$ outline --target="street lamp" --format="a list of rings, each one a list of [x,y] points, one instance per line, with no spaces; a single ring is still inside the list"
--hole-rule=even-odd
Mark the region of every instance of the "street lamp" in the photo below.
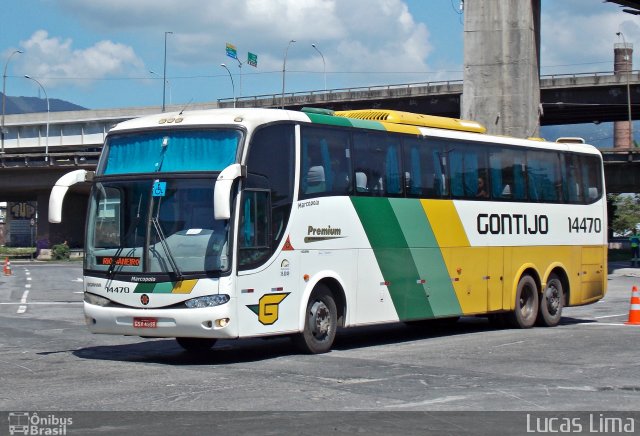
[[[168,87],[169,93],[169,103],[171,106],[172,102],[172,93],[169,79],[165,80],[166,86]],[[149,73],[156,76],[160,79],[161,79],[160,75],[154,71],[153,70],[149,70]]]
[[[163,95],[162,112],[165,112],[165,105],[166,85],[166,72],[167,50],[167,35],[169,34],[173,34],[173,32],[169,31],[165,31],[164,34],[164,59],[163,80]]]
[[[6,87],[7,69],[10,59],[16,54],[21,54],[25,52],[18,50],[14,50],[9,56],[4,66],[3,79],[2,102],[2,113],[0,129],[1,143],[0,154],[5,152],[4,146],[5,134],[5,107]]]
[[[627,88],[627,105],[628,113],[629,135],[629,146],[633,148],[635,143],[633,135],[632,113],[631,106],[630,80],[630,76],[632,71],[631,64],[632,66],[632,60],[629,56],[628,51],[628,47],[623,32],[618,32],[615,34],[619,37],[622,37],[624,48],[627,54],[625,54],[625,61],[627,61],[627,72],[626,76],[627,82],[626,84]]]
[[[28,75],[24,75],[24,77],[28,79],[33,81],[39,85],[43,92],[44,92],[47,104],[47,112],[46,131],[45,154],[45,161],[48,161],[48,154],[49,132],[49,124],[50,106],[48,96],[46,91],[44,87],[39,81],[32,77]]]
[[[285,85],[286,63],[287,56],[289,48],[291,44],[296,42],[294,39],[290,40],[285,50],[283,63],[282,78],[282,99],[281,106],[282,104],[282,109],[284,109],[284,103]]]
[[[236,106],[235,87],[232,75],[225,63],[223,63],[219,65],[224,68],[228,73],[231,80],[233,96],[234,105],[234,109]]]
[[[236,56],[235,59],[238,63],[239,71],[239,97],[242,97],[242,66],[243,64]]]
[[[320,55],[322,59],[323,65],[324,85],[324,90],[327,91],[326,69],[326,66],[325,59],[322,53],[318,48],[316,44],[312,44],[312,46]]]

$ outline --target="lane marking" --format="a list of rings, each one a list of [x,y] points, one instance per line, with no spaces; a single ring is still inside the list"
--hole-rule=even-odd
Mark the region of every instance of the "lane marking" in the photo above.
[[[616,317],[622,316],[626,316],[628,314],[624,313],[626,314],[614,315],[608,315],[604,316],[594,317],[594,319],[600,319]]]
[[[73,280],[70,281],[74,282],[78,282],[82,283],[83,281],[83,279],[81,278],[77,278]]]
[[[84,294],[84,291],[75,291],[72,293],[77,294]]]
[[[586,326],[627,326],[626,324],[622,323],[605,323],[597,322],[595,323],[587,323],[581,324],[579,325]]]
[[[31,277],[27,277],[26,279],[27,281],[31,281],[33,279]]]
[[[31,288],[31,284],[25,284],[25,288]]]
[[[18,314],[22,314],[26,312],[27,308],[27,306],[25,305],[20,305],[16,313]]]
[[[27,302],[27,298],[29,293],[29,290],[25,290],[23,294],[20,301],[21,304],[25,304]]]

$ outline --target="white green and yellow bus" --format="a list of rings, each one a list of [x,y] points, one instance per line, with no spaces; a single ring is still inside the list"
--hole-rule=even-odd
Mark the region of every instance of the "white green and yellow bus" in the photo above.
[[[319,353],[330,350],[337,328],[478,315],[511,322],[515,327],[557,326],[564,307],[594,303],[606,292],[606,207],[602,159],[595,147],[579,143],[549,142],[486,135],[484,127],[475,122],[385,110],[333,111],[318,109],[295,110],[253,109],[218,109],[153,115],[120,123],[109,132],[95,173],[79,170],[60,178],[50,197],[50,221],[60,222],[63,195],[73,183],[88,181],[92,186],[88,208],[84,268],[84,314],[92,333],[175,338],[187,351],[207,350],[219,339],[291,335],[304,352]]]

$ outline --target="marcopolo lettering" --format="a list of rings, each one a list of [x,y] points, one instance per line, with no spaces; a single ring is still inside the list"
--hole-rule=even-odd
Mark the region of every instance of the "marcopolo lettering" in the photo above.
[[[479,234],[526,235],[547,234],[549,230],[549,221],[547,215],[505,214],[483,214],[477,215],[477,230]]]

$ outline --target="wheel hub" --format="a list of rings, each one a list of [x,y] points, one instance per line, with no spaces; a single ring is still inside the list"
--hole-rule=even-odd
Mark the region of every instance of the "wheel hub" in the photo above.
[[[310,325],[313,336],[317,339],[322,339],[329,335],[331,321],[330,316],[330,312],[327,306],[322,301],[317,301],[311,306],[310,317]]]

